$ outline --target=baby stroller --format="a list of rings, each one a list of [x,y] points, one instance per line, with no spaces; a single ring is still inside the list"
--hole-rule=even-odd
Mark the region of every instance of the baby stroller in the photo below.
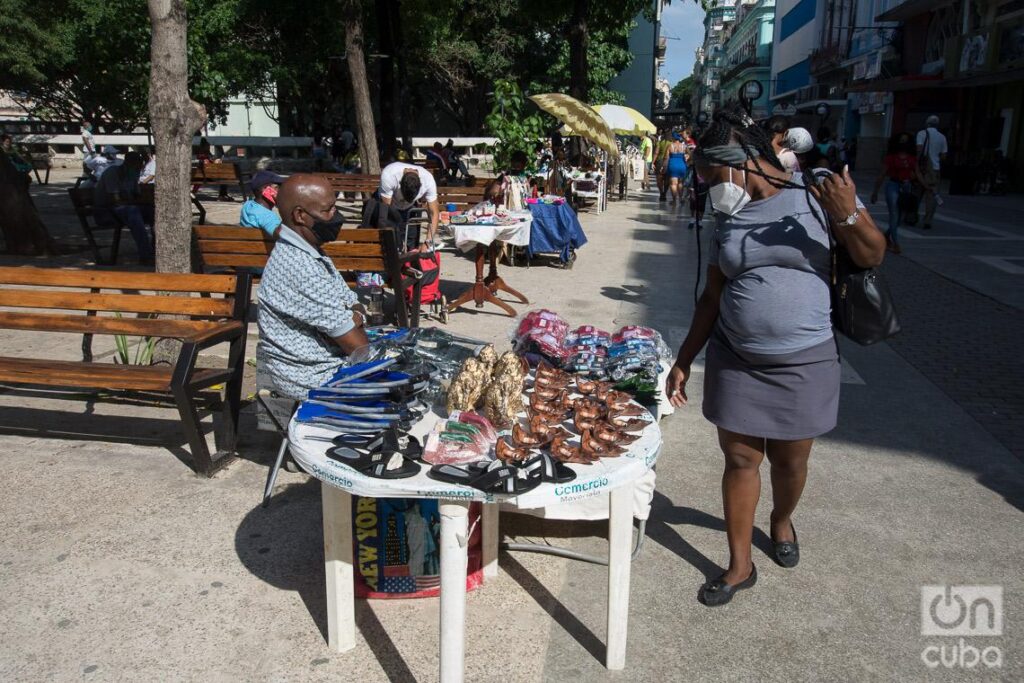
[[[418,327],[421,308],[426,303],[430,308],[430,316],[445,324],[448,320],[447,300],[440,291],[440,254],[435,251],[425,253],[408,250],[410,225],[395,207],[384,204],[375,198],[371,197],[363,204],[362,225],[379,229],[392,228],[400,238],[399,246],[402,277],[401,285],[402,293],[395,292],[395,296],[404,295],[407,307],[410,312],[410,327]]]

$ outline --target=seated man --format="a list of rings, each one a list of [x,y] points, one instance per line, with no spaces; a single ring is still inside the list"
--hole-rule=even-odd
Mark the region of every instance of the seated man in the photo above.
[[[154,217],[154,208],[152,203],[141,201],[139,182],[143,164],[142,155],[137,152],[130,152],[125,155],[123,163],[107,167],[99,178],[94,188],[94,214],[97,222],[101,225],[115,225],[118,221],[128,227],[136,244],[140,262],[147,265],[154,263],[154,249],[148,226],[152,226]]]
[[[250,182],[253,198],[245,201],[241,207],[240,218],[240,225],[244,227],[252,227],[261,229],[270,237],[277,239],[281,228],[282,221],[280,216],[273,210],[276,204],[280,184],[286,181],[284,177],[266,170],[262,170],[256,173]]]
[[[422,199],[426,202],[429,216],[429,224],[426,238],[421,245],[419,225],[408,232],[407,248],[414,249],[419,245],[423,251],[432,251],[439,218],[439,209],[436,182],[430,172],[425,168],[402,162],[393,162],[382,170],[378,196],[383,203],[393,206],[400,211],[404,220],[408,220],[409,210]]]
[[[280,187],[276,202],[282,219],[277,242],[265,267],[259,293],[257,364],[259,386],[296,400],[304,400],[309,389],[318,387],[336,371],[344,357],[368,343],[358,299],[320,246],[337,238],[342,220],[335,207],[335,194],[327,180],[318,176],[302,174],[290,176]]]

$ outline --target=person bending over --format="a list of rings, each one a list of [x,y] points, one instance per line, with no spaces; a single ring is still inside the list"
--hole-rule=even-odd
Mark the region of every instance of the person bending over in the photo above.
[[[436,182],[431,173],[423,167],[397,161],[388,165],[382,170],[378,195],[379,199],[385,204],[393,206],[400,211],[404,220],[408,220],[410,209],[421,203],[426,203],[429,219],[426,239],[420,242],[420,229],[418,225],[408,233],[407,248],[412,249],[420,246],[423,251],[432,250],[439,219],[439,209]]]
[[[304,399],[309,389],[321,386],[336,370],[346,356],[367,344],[363,312],[356,296],[321,247],[337,238],[342,222],[335,206],[335,194],[327,180],[318,176],[304,174],[291,176],[281,186],[277,196],[277,204],[282,220],[276,244],[264,270],[259,293],[257,364],[259,386],[270,388],[278,394],[298,400]]]

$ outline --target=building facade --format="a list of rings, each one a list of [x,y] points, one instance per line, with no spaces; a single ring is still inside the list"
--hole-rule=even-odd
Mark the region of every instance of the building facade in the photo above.
[[[936,115],[951,147],[944,170],[952,193],[972,193],[999,169],[1015,189],[1024,189],[1024,3],[1019,0],[893,0],[881,4],[862,1],[877,13],[872,20],[896,35],[876,52],[852,56],[851,108],[868,110],[860,118],[859,134],[862,138],[922,130],[926,117]],[[870,116],[881,112],[888,120],[885,126],[871,120]]]
[[[736,16],[736,0],[719,0],[706,9],[704,21],[704,42],[697,52],[695,63],[693,109],[694,113],[704,112],[711,113],[722,104],[721,81],[722,70],[725,63],[725,41]]]
[[[660,36],[660,21],[662,0],[653,0],[654,21],[647,19],[641,11],[634,19],[635,25],[628,39],[630,51],[633,57],[628,67],[610,81],[608,88],[624,95],[625,105],[635,109],[649,119],[653,118],[654,111],[659,103],[660,93],[658,85],[659,71],[664,62],[666,47],[665,39]]]
[[[735,20],[729,27],[723,48],[725,56],[721,71],[721,102],[737,101],[742,99],[742,87],[749,81],[757,81],[761,87],[761,95],[751,103],[751,115],[755,120],[770,117],[771,73],[771,60],[774,37],[775,0],[741,0],[736,10]]]

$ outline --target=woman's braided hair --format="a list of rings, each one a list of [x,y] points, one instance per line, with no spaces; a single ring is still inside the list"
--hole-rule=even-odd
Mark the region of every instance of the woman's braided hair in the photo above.
[[[700,147],[707,147],[737,144],[742,147],[759,171],[764,175],[759,158],[781,171],[785,170],[782,164],[777,157],[768,134],[761,126],[757,125],[740,105],[734,104],[718,110],[713,114],[712,122],[698,142]],[[756,150],[757,154],[751,154],[752,150]]]
[[[728,145],[738,145],[744,150],[749,160],[753,162],[756,169],[755,173],[779,189],[803,189],[807,196],[810,209],[813,216],[828,231],[827,224],[815,209],[816,201],[813,201],[808,184],[797,185],[791,181],[778,179],[765,173],[760,162],[761,158],[777,170],[785,171],[772,146],[769,132],[754,122],[740,104],[731,104],[716,111],[713,115],[711,124],[698,141],[698,147],[708,147]]]

